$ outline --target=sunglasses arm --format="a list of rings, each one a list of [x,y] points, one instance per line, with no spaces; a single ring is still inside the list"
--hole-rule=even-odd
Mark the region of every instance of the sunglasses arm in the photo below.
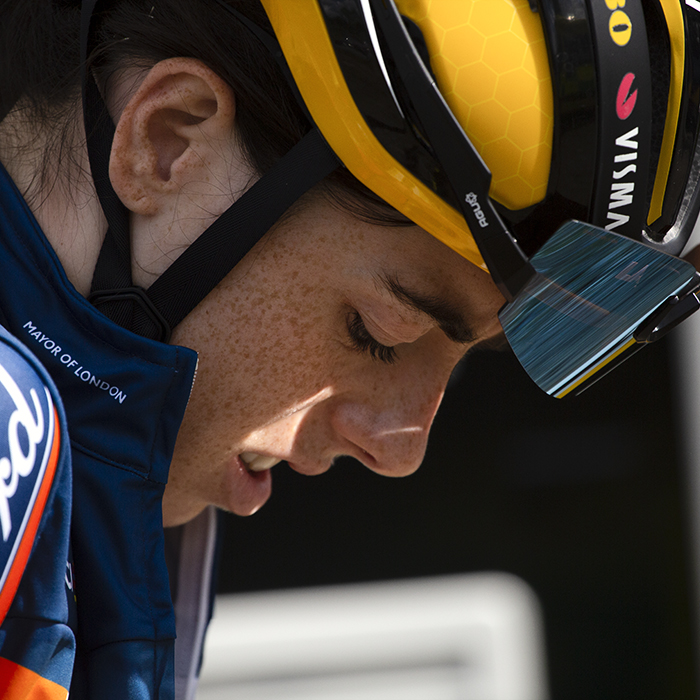
[[[694,277],[687,287],[678,294],[668,299],[646,318],[633,334],[636,342],[644,344],[653,342],[661,338],[700,308],[700,273],[696,273]]]

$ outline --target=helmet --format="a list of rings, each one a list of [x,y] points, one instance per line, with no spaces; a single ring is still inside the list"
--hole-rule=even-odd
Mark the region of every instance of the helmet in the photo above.
[[[434,80],[445,107],[481,156],[492,176],[488,193],[525,252],[532,255],[563,221],[576,218],[648,243],[674,255],[680,253],[688,233],[687,220],[694,221],[700,200],[692,196],[700,173],[694,165],[698,125],[700,6],[675,0],[608,0],[592,3],[569,0],[467,0],[458,3],[435,0],[303,0],[292,3],[262,0],[304,101],[325,139],[355,176],[407,216],[475,264],[483,265],[483,256],[475,244],[450,181],[449,166],[439,155],[435,119],[443,118],[442,130],[448,130],[448,117],[430,109],[410,84],[420,71]],[[399,54],[413,50],[412,60]],[[391,37],[404,31],[403,41]]]
[[[222,0],[215,0],[249,28],[273,52],[315,128],[229,211],[176,261],[173,285],[156,283],[147,293],[102,280],[93,298],[97,303],[122,305],[124,295],[144,308],[147,325],[170,327],[206,294],[298,196],[341,163],[372,191],[465,258],[489,271],[508,302],[499,316],[509,342],[530,375],[548,392],[559,397],[581,387],[625,352],[655,338],[695,308],[695,272],[690,265],[674,258],[686,243],[700,207],[697,185],[700,161],[696,152],[700,115],[700,2],[672,0],[529,0],[294,0],[261,0],[275,34],[271,36]],[[251,210],[265,210],[253,233],[233,244],[230,227],[250,229]],[[171,312],[171,288],[197,287],[190,300]],[[83,0],[83,47],[87,52],[90,18],[96,0]],[[93,94],[85,109],[100,100],[95,88],[87,83]],[[94,124],[88,115],[88,134],[100,134]],[[93,172],[106,157],[91,157]],[[217,274],[200,274],[218,265]],[[116,199],[106,191],[102,202]],[[221,249],[237,250],[226,258]]]

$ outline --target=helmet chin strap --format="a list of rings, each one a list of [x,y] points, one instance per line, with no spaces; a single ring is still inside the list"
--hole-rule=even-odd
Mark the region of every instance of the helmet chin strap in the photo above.
[[[95,268],[89,300],[116,323],[140,335],[167,343],[173,328],[209,294],[214,288],[242,259],[262,237],[303,194],[341,165],[338,159],[315,127],[268,171],[182,253],[177,259],[147,290],[134,286],[132,282],[129,213],[116,194],[109,179],[109,158],[114,132],[114,126],[94,80],[88,75],[86,67],[91,20],[97,0],[84,0],[82,8],[81,39],[83,106],[89,159],[97,194],[108,223],[108,230]]]

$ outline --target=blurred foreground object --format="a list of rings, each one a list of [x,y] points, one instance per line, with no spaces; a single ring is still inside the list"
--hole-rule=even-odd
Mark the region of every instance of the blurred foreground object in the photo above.
[[[547,700],[546,683],[545,652],[540,606],[532,590],[519,578],[502,572],[465,575],[265,593],[219,596],[207,641],[198,700],[358,700]]]

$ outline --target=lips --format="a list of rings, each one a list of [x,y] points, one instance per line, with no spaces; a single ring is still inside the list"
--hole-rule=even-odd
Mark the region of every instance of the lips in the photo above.
[[[215,503],[223,509],[242,516],[250,515],[256,512],[271,496],[272,479],[270,468],[255,471],[238,455],[229,462],[224,472],[224,480],[220,497]]]

